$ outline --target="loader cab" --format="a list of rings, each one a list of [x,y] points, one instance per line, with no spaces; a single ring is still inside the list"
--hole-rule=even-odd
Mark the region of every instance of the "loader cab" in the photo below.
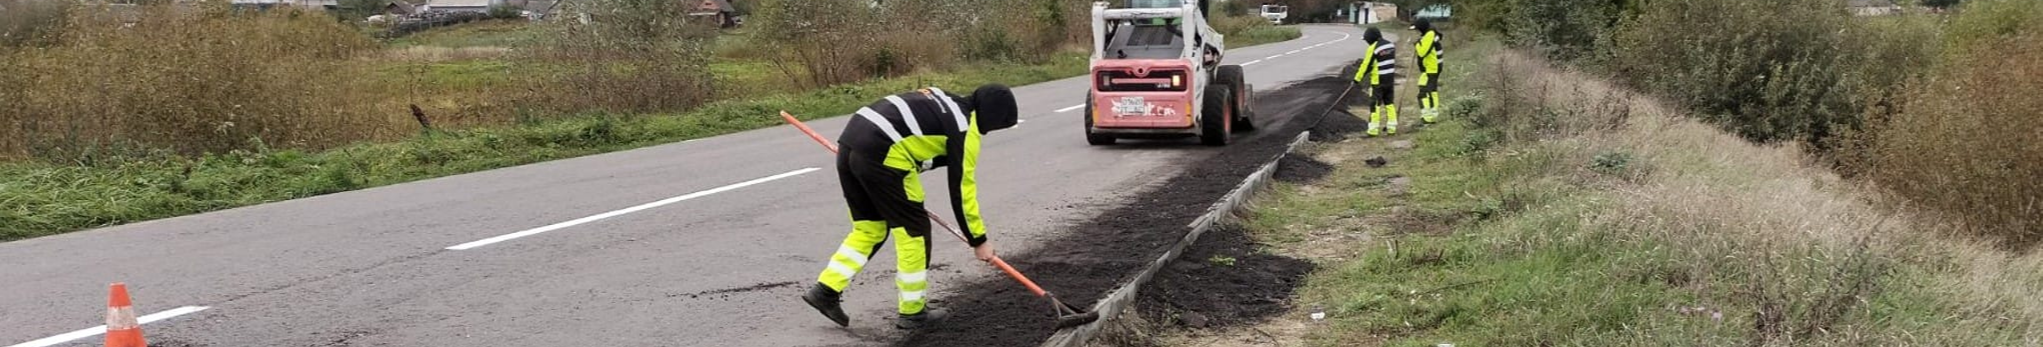
[[[1104,59],[1172,59],[1181,58],[1186,44],[1176,25],[1161,25],[1145,23],[1122,23],[1112,30],[1105,48]]]

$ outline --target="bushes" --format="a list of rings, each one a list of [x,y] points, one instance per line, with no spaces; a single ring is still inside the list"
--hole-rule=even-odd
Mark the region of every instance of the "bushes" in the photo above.
[[[2043,144],[2037,137],[2043,127],[2043,99],[2034,96],[2043,84],[2043,32],[2032,31],[2017,37],[1982,42],[1995,48],[1964,55],[1948,63],[1948,69],[1921,87],[1909,89],[1909,97],[1896,115],[1874,126],[1870,161],[1861,171],[1885,187],[1915,204],[1944,212],[1952,218],[1961,219],[1975,235],[1993,238],[2012,248],[2027,248],[2043,240],[2043,223],[2036,219],[2043,211]]]
[[[713,80],[707,66],[716,27],[687,15],[688,3],[662,0],[592,0],[573,3],[566,13],[586,14],[587,21],[572,18],[553,22],[534,50],[536,60],[548,64],[549,72],[538,75],[531,88],[536,93],[527,100],[526,107],[563,112],[645,112],[680,111],[693,107],[711,98]]]
[[[73,3],[65,1],[13,0],[0,0],[0,52],[12,47],[49,45],[55,41],[54,35],[64,26],[69,10],[77,6]]]
[[[975,60],[1043,63],[1068,43],[1086,40],[1084,3],[1052,0],[999,0],[964,2],[933,0],[885,1],[879,6],[856,0],[779,0],[762,2],[755,17],[758,43],[780,53],[774,61],[789,78],[803,80],[811,87],[820,87],[875,77],[898,76],[924,69],[944,68],[957,63],[958,57]]]
[[[1668,97],[1702,117],[1747,138],[1759,141],[1804,140],[1815,142],[1834,134],[1833,125],[1855,126],[1862,109],[1861,99],[1872,89],[1886,86],[1850,82],[1851,77],[1873,69],[1902,71],[1891,62],[1863,62],[1864,53],[1850,50],[1855,28],[1849,16],[1829,1],[1798,0],[1794,1],[1735,0],[1720,2],[1667,1],[1649,3],[1638,17],[1627,22],[1616,31],[1612,71],[1635,86]]]
[[[369,91],[344,76],[355,72],[350,60],[375,44],[324,14],[298,11],[236,12],[217,2],[196,10],[160,5],[142,7],[129,28],[104,7],[78,10],[60,37],[64,44],[41,50],[17,52],[7,61],[4,75],[16,80],[6,87],[8,103],[0,104],[0,138],[14,139],[1,152],[89,164],[104,158],[156,150],[190,153],[262,148],[269,145],[318,148],[383,134],[386,122],[365,112],[357,102],[368,98]]]
[[[2001,241],[2005,246],[2027,248],[2043,240],[2043,224],[2033,220],[2043,209],[2043,148],[2029,142],[2043,126],[2043,104],[2026,95],[2043,87],[2043,47],[2043,7],[2025,0],[1978,0],[1957,7],[1954,15],[1906,14],[1882,17],[1852,17],[1831,1],[1726,0],[1713,2],[1657,1],[1641,3],[1635,16],[1606,31],[1607,43],[1588,43],[1590,51],[1611,51],[1611,59],[1578,59],[1575,63],[1606,73],[1628,85],[1673,101],[1696,116],[1751,140],[1763,142],[1799,142],[1848,173],[1874,180],[1910,205],[1931,208],[1968,224],[1964,230]],[[1522,25],[1496,25],[1537,18],[1544,6],[1505,6],[1505,12],[1478,6],[1490,12],[1472,16],[1534,46],[1563,47],[1590,42],[1564,22],[1527,32]],[[1551,116],[1539,109],[1520,110],[1507,128],[1540,128]],[[1478,4],[1512,3],[1498,0]]]

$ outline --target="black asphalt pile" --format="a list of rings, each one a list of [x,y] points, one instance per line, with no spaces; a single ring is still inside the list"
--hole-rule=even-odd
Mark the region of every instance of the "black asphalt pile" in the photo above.
[[[1179,175],[1142,192],[1090,220],[1073,226],[1065,236],[1029,251],[1003,255],[1005,260],[1071,305],[1087,308],[1144,268],[1189,231],[1186,226],[1262,164],[1286,149],[1289,142],[1309,125],[1350,82],[1339,77],[1322,77],[1258,95],[1256,111],[1267,123],[1262,131],[1238,135],[1236,143],[1219,149],[1203,149],[1186,144],[1186,150],[1210,151],[1215,153],[1191,164]],[[1054,315],[1048,303],[1005,277],[990,277],[967,283],[944,284],[958,291],[941,299],[940,305],[953,309],[952,317],[940,327],[912,332],[898,343],[903,346],[1035,346],[1054,333]],[[1222,237],[1215,246],[1247,240]],[[1176,283],[1178,287],[1208,285],[1197,283]]]
[[[1315,181],[1331,173],[1335,167],[1327,163],[1302,155],[1290,155],[1279,161],[1278,168],[1273,177],[1279,181],[1290,183],[1303,183]]]
[[[1142,287],[1137,304],[1137,313],[1148,321],[1190,328],[1210,328],[1250,324],[1284,312],[1289,309],[1287,303],[1302,280],[1316,267],[1309,261],[1255,251],[1257,246],[1241,226],[1220,223],[1205,234],[1170,265],[1165,267],[1152,282]]]

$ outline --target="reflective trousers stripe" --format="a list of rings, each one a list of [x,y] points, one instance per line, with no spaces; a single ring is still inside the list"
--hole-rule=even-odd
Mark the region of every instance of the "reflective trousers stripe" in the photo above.
[[[929,287],[927,270],[928,258],[927,237],[915,237],[908,235],[906,228],[887,228],[884,221],[853,221],[854,229],[832,256],[825,268],[818,276],[818,282],[842,293],[863,266],[870,255],[866,250],[873,250],[890,238],[894,240],[897,264],[896,287],[900,294],[899,314],[914,314],[922,312],[926,307],[926,294]]]

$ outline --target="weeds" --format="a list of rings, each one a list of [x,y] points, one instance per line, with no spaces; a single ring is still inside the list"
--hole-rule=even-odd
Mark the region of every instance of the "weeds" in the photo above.
[[[1590,75],[1546,66],[1527,53],[1496,54],[1474,74],[1477,93],[1446,93],[1447,97],[1482,94],[1478,114],[1451,118],[1416,134],[1420,149],[1398,158],[1399,166],[1372,169],[1349,161],[1321,182],[1307,187],[1282,187],[1258,207],[1249,224],[1276,247],[1305,251],[1322,248],[1351,249],[1321,257],[1336,264],[1310,278],[1299,305],[1328,304],[1328,323],[1307,336],[1312,345],[1716,345],[1786,346],[1935,345],[2018,345],[2038,340],[2043,314],[2036,273],[2043,268],[2043,255],[2002,250],[1941,232],[1963,227],[1928,213],[1886,207],[1881,190],[1841,179],[1796,146],[1756,146],[1644,96],[1628,93]],[[1399,196],[1349,183],[1379,179],[1387,174],[1413,177],[1411,195]],[[1439,213],[1464,217],[1438,219],[1447,233],[1408,233],[1400,220]],[[1478,137],[1486,131],[1510,138],[1481,151],[1425,150]],[[1332,144],[1328,153],[1347,153],[1380,143]],[[1372,237],[1276,237],[1303,233],[1346,235],[1360,231]],[[1596,178],[1617,171],[1631,178],[1617,181]],[[1979,68],[2007,72],[2007,67],[1981,63]]]
[[[2013,249],[2027,249],[2043,239],[2043,226],[2036,217],[2043,214],[2043,180],[2043,148],[2034,141],[2018,140],[2034,138],[2037,129],[2043,129],[2043,100],[2033,96],[2031,91],[2043,89],[2043,67],[2035,63],[2043,58],[2043,30],[2023,35],[1994,41],[1994,52],[1967,56],[1951,64],[1950,73],[1910,91],[1911,98],[1899,106],[1896,115],[1873,127],[1868,161],[1859,168],[1866,176],[1902,197],[1912,206],[1929,207],[1970,226],[1964,230],[1974,235],[1992,238]]]
[[[314,149],[387,133],[386,122],[354,101],[376,99],[374,92],[343,76],[360,72],[349,61],[372,48],[374,44],[320,13],[292,11],[234,12],[223,3],[209,3],[196,11],[165,5],[143,6],[131,27],[105,6],[75,10],[62,36],[63,45],[13,55],[8,64],[13,71],[0,79],[16,79],[9,102],[0,106],[0,136],[18,141],[0,152],[87,165],[103,162],[108,157],[148,155],[156,149],[185,154],[247,149],[256,142]]]

